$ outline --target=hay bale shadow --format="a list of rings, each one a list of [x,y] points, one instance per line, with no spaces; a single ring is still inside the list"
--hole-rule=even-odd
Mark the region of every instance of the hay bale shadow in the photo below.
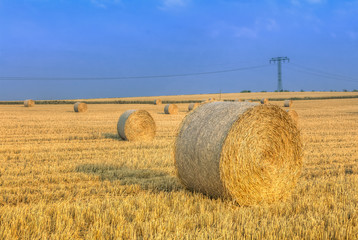
[[[102,133],[102,135],[104,138],[117,140],[120,141],[125,141],[116,133]]]
[[[125,166],[121,166],[101,164],[81,164],[76,167],[75,171],[93,175],[99,176],[102,181],[106,180],[111,181],[119,181],[121,185],[139,185],[141,189],[148,190],[168,192],[177,191],[181,190],[183,188],[177,178],[166,173],[157,170],[143,169],[132,169]]]

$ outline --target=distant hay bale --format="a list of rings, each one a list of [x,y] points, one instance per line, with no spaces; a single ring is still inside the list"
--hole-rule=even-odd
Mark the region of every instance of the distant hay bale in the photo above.
[[[240,99],[235,99],[234,102],[242,102],[244,100]]]
[[[151,140],[155,137],[156,131],[156,126],[155,122],[152,117],[147,111],[143,110],[128,110],[122,114],[119,119],[117,125],[117,130],[119,135],[123,140],[134,141],[140,141]]]
[[[247,99],[243,102],[252,102],[252,100]]]
[[[87,104],[82,102],[76,102],[74,105],[74,111],[77,112],[86,112],[87,110]]]
[[[154,101],[154,105],[158,105],[162,104],[162,100],[161,99],[157,99],[155,100]]]
[[[164,109],[164,113],[167,114],[177,114],[179,110],[177,105],[173,104],[167,104]]]
[[[286,111],[293,120],[297,123],[298,123],[299,118],[298,113],[294,110],[286,110]]]
[[[29,99],[24,101],[24,106],[27,107],[33,107],[35,105],[35,101],[33,100]]]
[[[201,192],[213,197],[221,197],[234,200],[240,205],[254,205],[264,203],[270,203],[286,199],[290,194],[296,183],[301,171],[302,163],[302,146],[300,138],[300,133],[296,125],[285,111],[275,105],[262,105],[255,103],[214,102],[204,105],[187,115],[182,122],[176,140],[174,150],[174,157],[177,174],[182,183],[190,190]]]
[[[193,110],[199,106],[200,106],[200,103],[190,103],[188,106],[188,111],[192,111]]]
[[[262,98],[260,102],[262,103],[260,104],[268,104],[269,102],[270,101],[266,98]]]
[[[291,107],[292,105],[292,100],[285,100],[284,103],[284,107]]]

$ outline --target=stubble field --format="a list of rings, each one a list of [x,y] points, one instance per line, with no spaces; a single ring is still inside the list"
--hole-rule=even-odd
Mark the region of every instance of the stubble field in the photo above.
[[[291,108],[297,111],[300,117],[299,124],[304,144],[304,164],[301,176],[291,198],[286,201],[266,206],[241,207],[230,201],[210,198],[204,195],[187,191],[180,184],[175,175],[172,148],[178,126],[187,113],[187,104],[178,104],[180,110],[178,115],[167,115],[163,113],[164,105],[151,105],[89,104],[87,113],[74,113],[72,105],[37,105],[31,109],[18,105],[0,105],[0,239],[20,238],[25,239],[212,239],[238,239],[242,238],[265,239],[358,239],[358,233],[358,104],[358,99],[336,99],[330,100],[295,101]],[[119,116],[128,109],[144,109],[150,112],[157,125],[157,135],[153,142],[124,142],[118,137],[116,126]],[[283,102],[271,102],[281,106]]]

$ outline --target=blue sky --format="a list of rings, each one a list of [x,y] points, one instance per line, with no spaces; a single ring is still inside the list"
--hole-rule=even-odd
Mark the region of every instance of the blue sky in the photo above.
[[[283,63],[283,88],[294,91],[358,89],[358,0],[335,1],[321,0],[265,0],[261,1],[251,0],[236,1],[232,0],[210,1],[194,0],[22,0],[0,0],[0,100],[46,99],[93,98],[210,93],[225,92],[239,92],[243,90],[260,91],[274,91],[277,87],[277,65],[268,63],[271,57],[286,56],[290,58],[290,63]],[[246,68],[259,67],[223,73],[162,78],[102,79],[140,76],[151,76],[207,72]]]

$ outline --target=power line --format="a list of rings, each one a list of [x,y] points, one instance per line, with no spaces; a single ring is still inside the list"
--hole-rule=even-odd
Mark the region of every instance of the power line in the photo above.
[[[183,74],[179,74],[157,75],[138,76],[116,77],[22,77],[24,76],[18,77],[0,77],[0,81],[9,80],[44,80],[48,81],[57,80],[115,80],[136,79],[140,79],[161,78],[182,77],[193,76],[204,75],[217,74],[231,72],[232,72],[255,69],[266,67],[271,65],[266,64],[265,65],[261,65],[246,67],[237,68],[224,70],[213,71],[203,72],[187,73]]]
[[[303,66],[299,64],[291,63],[291,65],[300,70],[295,70],[304,73],[313,75],[321,77],[328,78],[335,80],[351,82],[358,82],[358,79],[338,74],[330,73],[320,70],[308,67]],[[347,80],[350,79],[352,80]]]

